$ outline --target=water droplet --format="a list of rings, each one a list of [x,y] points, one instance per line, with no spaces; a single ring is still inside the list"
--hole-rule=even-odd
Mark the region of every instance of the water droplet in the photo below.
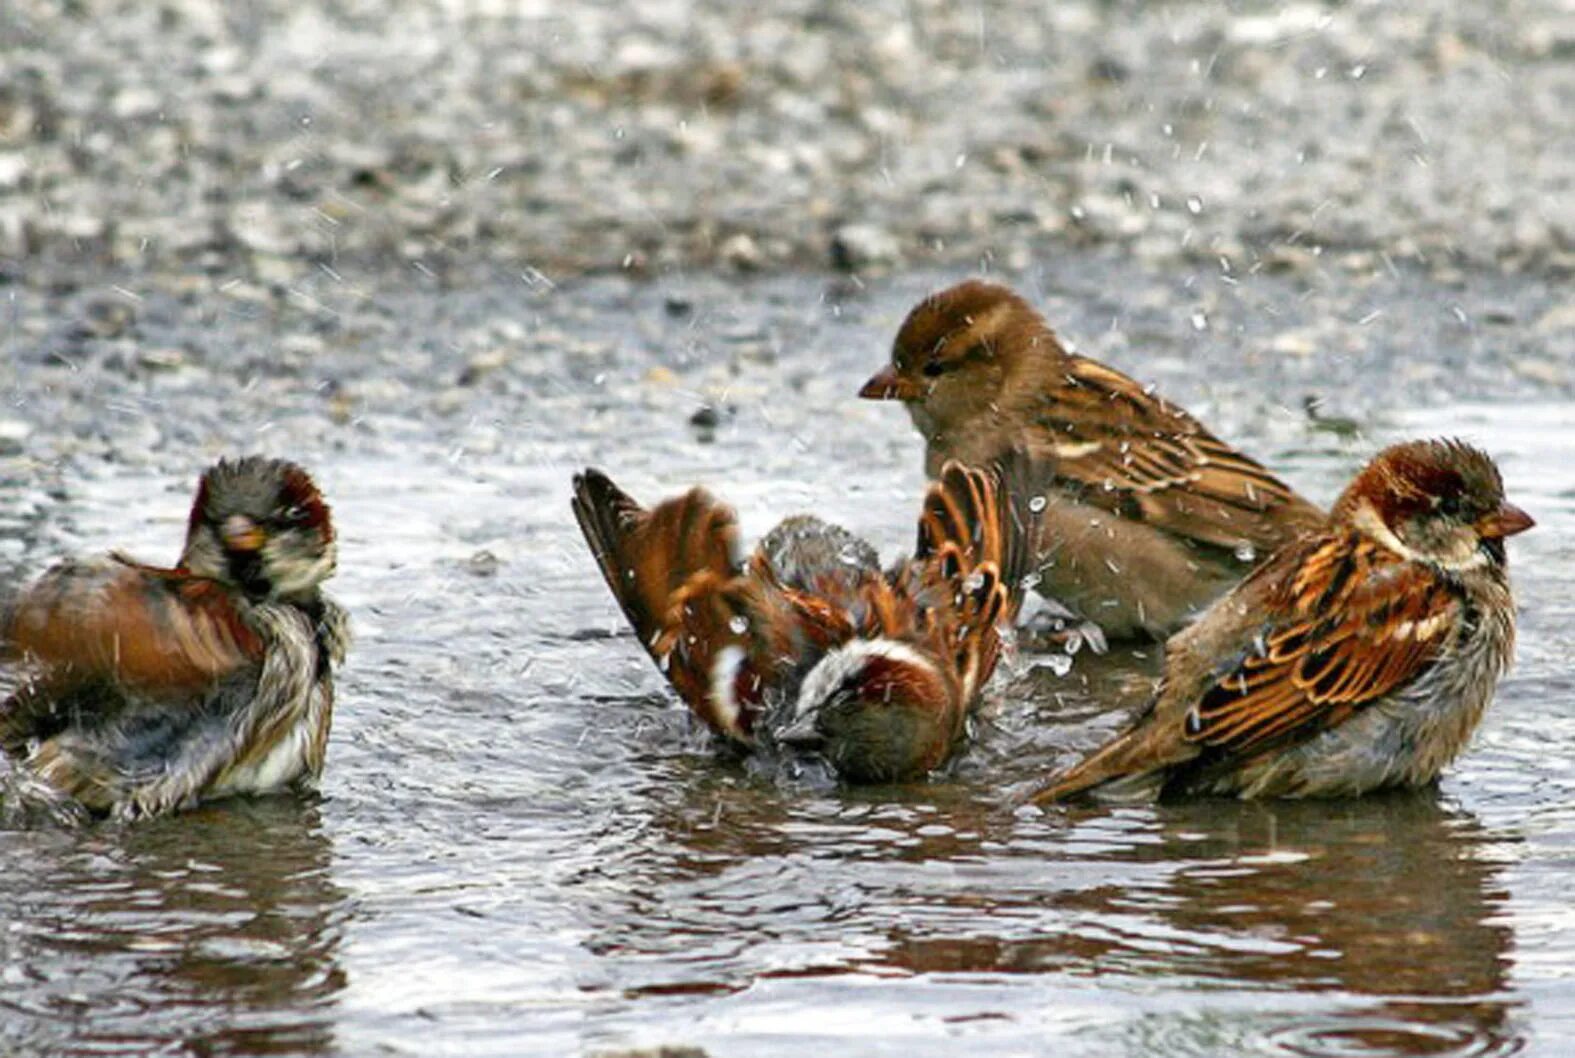
[[[1257,556],[1255,548],[1249,543],[1241,543],[1235,550],[1235,555],[1241,562],[1254,562]]]
[[[1028,505],[1031,512],[1038,513],[1044,511],[1047,506],[1047,497],[1040,495],[1031,498]]]
[[[1196,195],[1191,195],[1186,198],[1186,207],[1191,214],[1198,215],[1202,213],[1204,204],[1202,198]]]
[[[740,615],[735,615],[729,621],[729,628],[733,633],[741,635],[747,632],[749,626],[747,619]]]
[[[1064,677],[1069,674],[1073,667],[1073,658],[1066,654],[1050,654],[1045,657],[1044,666],[1048,668],[1058,677]]]
[[[1190,322],[1194,329],[1198,331],[1203,331],[1207,329],[1208,325],[1208,320],[1206,314],[1201,310],[1194,310],[1190,316]]]

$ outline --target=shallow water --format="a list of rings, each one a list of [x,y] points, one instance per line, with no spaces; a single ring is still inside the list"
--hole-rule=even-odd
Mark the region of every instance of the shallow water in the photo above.
[[[13,341],[5,382],[32,456],[11,459],[7,559],[35,569],[63,552],[120,546],[149,559],[174,557],[194,469],[217,452],[257,446],[310,464],[333,505],[343,544],[335,591],[357,622],[321,798],[224,803],[147,825],[1,831],[0,1050],[77,1054],[560,1054],[686,1043],[713,1055],[1060,1054],[1498,1055],[1575,1049],[1575,937],[1567,881],[1575,856],[1575,729],[1568,658],[1575,649],[1575,477],[1569,468],[1575,401],[1513,373],[1507,339],[1451,327],[1447,304],[1534,316],[1554,293],[1482,282],[1459,292],[1398,283],[1376,297],[1410,299],[1414,317],[1319,364],[1261,353],[1260,336],[1372,293],[1252,289],[1211,305],[1209,333],[1194,333],[1188,303],[1112,330],[1108,300],[1144,301],[1139,279],[1050,275],[1044,300],[1085,346],[1160,384],[1322,500],[1383,440],[1456,431],[1488,447],[1538,528],[1510,546],[1523,612],[1519,659],[1474,745],[1435,792],[1319,805],[1200,803],[1141,809],[1013,811],[1010,794],[1100,739],[1140,697],[1154,651],[1079,658],[1065,677],[1023,655],[992,696],[973,745],[949,775],[928,784],[847,792],[771,779],[721,756],[677,707],[621,620],[575,532],[566,499],[569,473],[594,461],[647,500],[701,479],[737,504],[750,534],[804,507],[838,518],[890,551],[907,545],[921,483],[916,441],[899,412],[847,397],[878,363],[906,304],[937,277],[911,277],[842,304],[808,281],[774,281],[741,290],[701,281],[660,289],[604,283],[533,298],[513,289],[416,297],[326,328],[322,348],[297,362],[268,356],[275,335],[312,333],[313,312],[241,318],[152,296],[135,337],[188,349],[185,368],[153,371],[118,363],[115,349],[52,337]],[[1368,436],[1341,440],[1296,407],[1304,391],[1332,395]],[[712,443],[686,420],[703,401],[722,410]],[[1384,378],[1392,346],[1437,349]]]

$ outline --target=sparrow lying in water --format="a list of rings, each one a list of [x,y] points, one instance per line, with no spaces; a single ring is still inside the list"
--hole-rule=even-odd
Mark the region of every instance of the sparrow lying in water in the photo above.
[[[126,818],[153,816],[224,795],[271,792],[318,776],[323,764],[333,705],[332,667],[342,661],[348,641],[348,617],[320,589],[336,568],[336,544],[328,507],[308,474],[293,463],[252,457],[214,464],[201,476],[179,564],[172,570],[143,565],[119,554],[60,563],[11,601],[3,617],[4,664],[16,689],[0,705],[0,744],[34,779],[91,811]]]
[[[1052,802],[1085,793],[1114,800],[1188,793],[1270,797],[1351,796],[1390,787],[1419,787],[1432,783],[1468,742],[1512,656],[1515,626],[1504,539],[1533,526],[1530,516],[1505,501],[1499,471],[1485,453],[1457,441],[1423,441],[1396,445],[1381,452],[1352,482],[1334,506],[1329,525],[1285,547],[1168,644],[1164,673],[1150,709],[1125,733],[1049,783],[1033,800]]]
[[[1017,444],[1048,463],[1053,476],[1035,547],[1040,567],[1039,591],[1097,625],[1108,638],[1165,637],[1178,629],[1247,573],[1258,560],[1324,519],[1322,513],[1258,463],[1220,440],[1184,411],[1109,366],[1066,352],[1042,317],[1015,293],[999,285],[970,280],[926,298],[912,310],[896,336],[891,363],[863,385],[861,398],[902,401],[926,442],[926,469],[933,476],[948,459],[979,465]]]
[[[698,488],[646,511],[596,469],[574,477],[573,510],[605,578],[637,635],[684,702],[719,735],[743,747],[813,748],[849,782],[888,782],[919,778],[944,763],[963,734],[965,719],[996,663],[1001,646],[999,627],[1016,617],[1026,556],[1028,461],[1012,452],[1001,465],[982,470],[946,465],[923,499],[915,555],[882,572],[873,549],[842,530],[810,517],[791,518],[771,532],[746,562],[740,559],[735,513]]]

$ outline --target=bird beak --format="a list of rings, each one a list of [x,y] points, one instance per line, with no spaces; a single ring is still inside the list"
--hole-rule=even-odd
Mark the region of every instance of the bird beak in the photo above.
[[[868,380],[858,392],[859,398],[875,400],[919,401],[925,396],[923,388],[917,384],[900,376],[894,365],[889,364]]]
[[[1511,536],[1528,530],[1536,524],[1533,518],[1514,504],[1503,503],[1498,510],[1480,519],[1476,524],[1477,533],[1484,538],[1495,539]]]
[[[225,520],[220,533],[224,545],[227,550],[242,552],[256,552],[262,548],[266,539],[264,531],[249,518],[243,515],[232,515]]]
[[[819,746],[825,739],[815,727],[815,713],[808,713],[777,732],[776,737],[781,744],[808,748]]]

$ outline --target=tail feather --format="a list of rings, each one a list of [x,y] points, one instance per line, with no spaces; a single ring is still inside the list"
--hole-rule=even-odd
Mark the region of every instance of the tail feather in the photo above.
[[[711,692],[719,658],[728,647],[737,645],[743,638],[730,627],[735,610],[728,591],[739,570],[737,523],[733,510],[698,487],[646,510],[598,470],[588,469],[573,479],[573,511],[609,587],[643,644],[681,696],[705,720],[728,735],[740,735],[737,716],[722,716]]]
[[[1053,776],[1028,798],[1031,803],[1048,804],[1087,795],[1105,802],[1130,803],[1157,799],[1178,767],[1184,767],[1197,758],[1198,747],[1185,741],[1166,739],[1163,728],[1151,722],[1155,701],[1151,700],[1148,709],[1139,714],[1125,731],[1074,765]]]
[[[1040,805],[1064,801],[1125,780],[1133,780],[1152,773],[1158,782],[1158,773],[1133,772],[1130,758],[1133,740],[1129,735],[1117,739],[1076,764],[1051,777],[1044,785],[1030,796],[1029,802]]]

